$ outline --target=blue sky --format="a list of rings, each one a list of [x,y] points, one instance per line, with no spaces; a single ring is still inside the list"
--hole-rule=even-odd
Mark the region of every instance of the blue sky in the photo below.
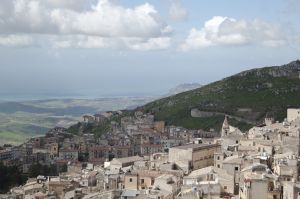
[[[300,44],[300,28],[299,23],[300,0],[254,0],[250,1],[234,0],[189,1],[185,0],[80,0],[76,1],[68,0],[47,0],[43,1],[33,0],[2,0],[0,4],[0,95],[24,95],[37,96],[42,94],[51,95],[98,97],[110,95],[149,95],[165,93],[171,88],[179,84],[196,82],[205,84],[250,68],[284,64],[299,58]]]

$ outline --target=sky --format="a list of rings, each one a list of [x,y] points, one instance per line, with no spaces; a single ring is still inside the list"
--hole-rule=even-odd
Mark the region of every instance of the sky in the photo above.
[[[206,84],[248,69],[266,66],[281,65],[300,58],[300,0],[213,0],[207,1],[199,0],[49,0],[0,0],[0,96],[28,96],[35,98],[42,96],[70,96],[93,97],[143,95],[160,95],[168,92],[168,90],[182,83],[195,83]]]

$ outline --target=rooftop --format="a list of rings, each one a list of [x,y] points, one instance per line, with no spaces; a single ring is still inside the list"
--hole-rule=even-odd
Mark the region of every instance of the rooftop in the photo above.
[[[215,147],[220,146],[217,144],[186,144],[188,145],[184,145],[175,147],[172,147],[176,149],[180,149],[187,150],[192,149],[193,151],[203,149]]]
[[[124,164],[125,163],[133,162],[143,160],[145,159],[143,157],[135,156],[130,156],[132,157],[119,158],[115,158],[110,162],[116,162],[116,161]]]

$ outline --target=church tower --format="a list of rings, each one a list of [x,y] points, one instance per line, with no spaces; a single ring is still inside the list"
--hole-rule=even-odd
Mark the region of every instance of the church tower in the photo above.
[[[228,117],[226,114],[225,117],[222,127],[221,133],[221,137],[224,137],[228,135],[230,129],[228,121]]]

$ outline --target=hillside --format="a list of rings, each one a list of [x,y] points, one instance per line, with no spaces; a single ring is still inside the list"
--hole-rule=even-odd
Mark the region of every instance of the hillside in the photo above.
[[[281,121],[286,117],[286,109],[289,107],[300,107],[300,61],[298,60],[282,66],[266,67],[245,71],[199,88],[157,100],[156,100],[127,113],[128,114],[138,110],[155,115],[155,120],[161,120],[166,121],[168,125],[175,125],[184,127],[190,129],[203,129],[208,130],[212,128],[218,131],[221,127],[225,114],[229,116],[231,125],[236,126],[245,131],[257,124],[262,124],[266,115],[272,115],[276,120]],[[70,127],[69,131],[73,133],[92,132],[98,135],[102,134],[107,129],[109,129],[109,121],[102,126],[84,125],[79,123]]]
[[[177,125],[189,128],[200,128],[207,129],[211,128],[220,129],[225,114],[230,115],[232,124],[237,126],[246,131],[251,125],[261,123],[267,113],[273,115],[276,120],[282,120],[286,115],[286,109],[289,107],[300,107],[300,81],[299,77],[300,71],[300,61],[298,60],[282,66],[277,66],[248,70],[202,87],[197,89],[182,93],[152,102],[138,109],[147,112],[152,112],[155,116],[155,120],[164,120],[170,125]],[[191,116],[191,110],[193,110],[193,115],[197,117]]]
[[[198,88],[199,88],[202,86],[198,83],[183,83],[185,84],[181,84],[171,89],[170,90],[167,95],[168,96],[174,95],[184,92],[192,90]]]

